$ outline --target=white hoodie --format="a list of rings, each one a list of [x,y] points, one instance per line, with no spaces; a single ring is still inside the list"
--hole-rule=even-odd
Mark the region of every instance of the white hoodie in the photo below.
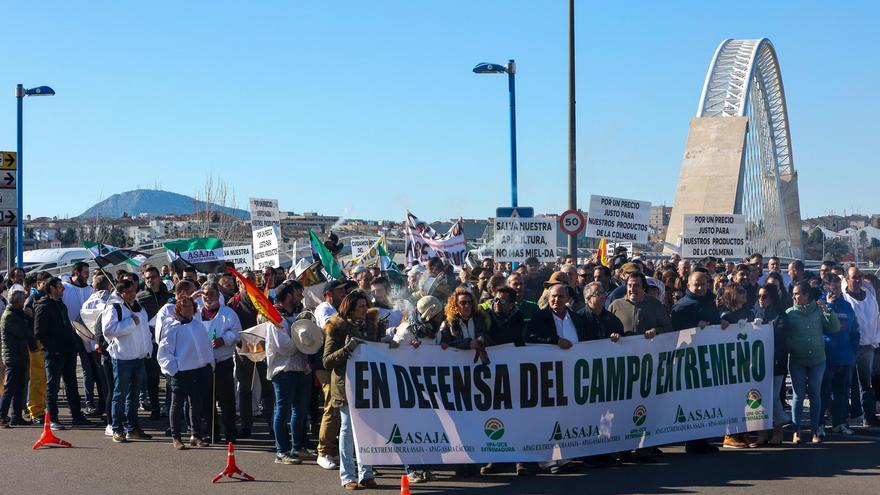
[[[107,303],[101,316],[101,323],[103,335],[108,344],[108,352],[112,358],[119,360],[145,359],[152,354],[152,344],[146,311],[142,307],[138,313],[133,313],[119,296],[114,294]],[[138,315],[139,323],[135,323],[132,314]],[[121,311],[121,319],[118,315],[117,304]]]

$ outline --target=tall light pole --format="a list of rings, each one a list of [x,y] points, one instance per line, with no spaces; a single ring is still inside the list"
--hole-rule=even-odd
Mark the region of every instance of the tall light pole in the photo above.
[[[569,155],[568,178],[568,209],[573,210],[577,210],[576,136],[575,89],[575,55],[574,0],[569,0]],[[568,236],[568,253],[576,258],[578,254],[577,247],[577,234]]]
[[[510,146],[511,168],[511,207],[518,207],[517,184],[516,138],[515,94],[515,77],[516,69],[515,62],[512,58],[506,66],[498,64],[488,63],[481,63],[474,67],[473,72],[478,74],[499,73],[508,73],[508,78],[510,109]]]
[[[16,241],[17,267],[23,267],[23,219],[24,215],[23,210],[23,159],[22,144],[23,100],[25,96],[52,96],[56,94],[53,89],[47,86],[41,86],[29,89],[25,89],[22,84],[18,84],[16,88],[17,108],[17,171],[16,175],[17,189],[17,224]]]

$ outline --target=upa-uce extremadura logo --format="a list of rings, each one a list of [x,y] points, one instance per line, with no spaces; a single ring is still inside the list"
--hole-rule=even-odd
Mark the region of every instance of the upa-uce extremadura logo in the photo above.
[[[485,422],[484,427],[484,431],[487,437],[491,440],[495,441],[499,440],[503,437],[505,430],[504,423],[500,419],[496,418],[491,418]]]
[[[648,429],[644,426],[647,420],[648,409],[643,405],[638,405],[632,413],[632,420],[634,427],[624,438],[628,439],[646,437],[650,435]]]
[[[768,416],[763,408],[762,395],[757,389],[751,389],[747,392],[746,399],[746,410],[744,420],[749,421],[762,421],[768,419]]]
[[[636,426],[643,426],[646,421],[647,417],[647,409],[644,405],[640,405],[636,407],[633,413],[633,424]]]

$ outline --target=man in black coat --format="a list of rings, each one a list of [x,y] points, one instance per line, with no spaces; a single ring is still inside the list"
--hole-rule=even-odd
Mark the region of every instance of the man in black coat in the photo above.
[[[726,328],[728,323],[720,319],[720,314],[716,306],[714,294],[708,290],[711,280],[707,272],[701,271],[694,271],[688,278],[687,288],[684,296],[673,306],[671,314],[671,323],[674,331],[678,331],[693,328],[704,328],[708,325],[721,324],[722,328]],[[717,453],[718,448],[701,439],[686,442],[686,453]]]
[[[570,309],[567,305],[571,298],[571,291],[567,283],[555,283],[548,287],[548,307],[537,312],[532,318],[528,325],[525,339],[527,343],[540,343],[557,345],[562,349],[570,349],[574,342],[590,340],[587,334],[586,325],[583,317]]]
[[[58,277],[53,277],[46,283],[46,296],[36,304],[34,325],[36,337],[42,343],[47,376],[47,405],[52,429],[59,430],[65,428],[59,423],[58,410],[58,393],[61,380],[64,381],[68,405],[75,425],[91,425],[82,413],[76,373],[76,359],[80,340],[69,320],[67,309],[62,301],[64,289],[62,281]]]
[[[585,307],[577,313],[583,317],[585,325],[586,340],[595,340],[610,339],[617,341],[624,332],[623,325],[619,318],[606,309],[604,305],[607,296],[607,292],[601,283],[597,282],[591,282],[584,287],[584,293]]]

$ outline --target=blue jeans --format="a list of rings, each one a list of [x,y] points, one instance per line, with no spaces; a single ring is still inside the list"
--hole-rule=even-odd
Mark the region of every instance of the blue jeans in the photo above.
[[[874,357],[874,349],[869,345],[860,346],[856,356],[856,362],[851,381],[850,417],[854,418],[864,415],[866,420],[870,418],[874,418],[876,414],[875,397],[875,393],[872,386],[872,372]]]
[[[372,466],[360,464],[356,474],[355,467],[356,457],[352,424],[352,419],[349,413],[349,408],[347,404],[339,408],[340,418],[339,448],[340,460],[340,479],[343,486],[350,482],[361,482],[365,480],[374,478]]]
[[[276,453],[295,453],[306,447],[306,423],[311,393],[311,375],[303,372],[291,371],[285,371],[275,375],[271,380],[275,393],[275,403],[273,425],[275,436]],[[250,407],[249,403],[243,407]]]
[[[822,389],[822,405],[823,411],[830,410],[832,421],[832,426],[838,426],[846,423],[848,411],[848,403],[850,387],[850,383],[852,375],[852,365],[847,365],[837,366],[834,365],[826,367],[823,380]]]
[[[138,420],[138,407],[139,389],[145,373],[144,363],[143,359],[121,360],[112,358],[114,385],[112,399],[112,428],[114,432],[129,432],[139,429]]]
[[[804,398],[808,394],[810,402],[810,426],[813,434],[818,433],[822,408],[820,394],[825,368],[825,363],[807,367],[790,362],[789,367],[793,389],[792,421],[796,430],[800,432]]]

